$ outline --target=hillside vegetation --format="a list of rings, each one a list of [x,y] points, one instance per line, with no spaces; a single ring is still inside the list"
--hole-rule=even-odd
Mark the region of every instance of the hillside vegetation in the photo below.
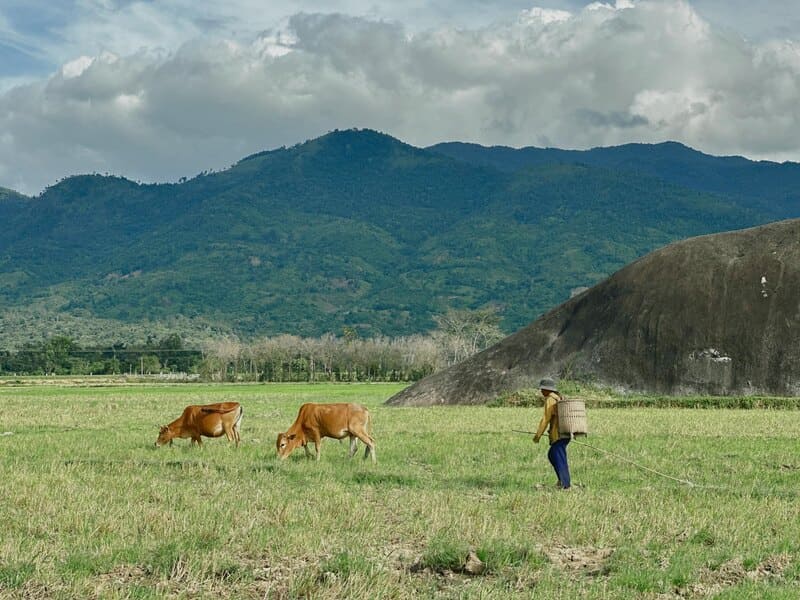
[[[627,144],[620,146],[581,151],[530,147],[517,149],[502,146],[486,147],[475,144],[450,142],[431,146],[428,150],[478,165],[489,166],[505,171],[514,172],[535,166],[562,164],[579,164],[621,171],[645,173],[675,184],[696,190],[726,195],[760,207],[776,219],[797,217],[800,210],[800,164],[791,162],[778,163],[766,161],[751,161],[739,156],[718,157],[706,155],[676,142],[666,142],[659,144]]]
[[[642,146],[630,151],[641,158],[639,163],[593,165],[559,158],[503,169],[503,161],[474,161],[414,147],[374,131],[336,131],[300,145],[254,154],[228,169],[174,184],[144,185],[113,176],[79,175],[55,184],[33,199],[2,191],[0,199],[0,338],[5,349],[32,340],[92,331],[96,342],[114,342],[115,329],[141,339],[177,333],[189,341],[233,333],[243,338],[287,332],[307,337],[350,328],[363,337],[413,334],[434,329],[434,317],[452,309],[497,308],[505,331],[512,332],[570,297],[572,290],[594,285],[629,262],[669,242],[699,234],[731,230],[769,221],[794,208],[790,202],[777,207],[764,200],[782,192],[764,179],[757,195],[744,186],[737,189],[704,189],[709,158],[696,152],[695,178],[670,179],[657,169],[637,168],[643,163],[662,164],[658,147]]]

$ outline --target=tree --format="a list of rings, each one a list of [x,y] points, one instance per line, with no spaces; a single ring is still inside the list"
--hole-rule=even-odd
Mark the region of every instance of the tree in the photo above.
[[[439,340],[447,365],[455,364],[464,360],[503,338],[504,334],[499,326],[500,318],[494,306],[477,310],[448,310],[446,314],[433,317],[439,327],[434,333],[434,337]]]
[[[146,373],[151,374],[160,371],[161,367],[160,361],[157,356],[153,355],[144,355],[140,357],[140,369],[142,374]]]
[[[242,350],[242,345],[238,339],[227,337],[223,338],[207,341],[205,345],[205,353],[206,357],[204,370],[211,373],[213,379],[224,380],[229,378],[236,379],[238,367],[238,363]]]
[[[42,350],[42,363],[45,373],[69,373],[71,365],[70,362],[70,353],[75,345],[72,339],[64,336],[58,336],[51,339],[44,343]]]

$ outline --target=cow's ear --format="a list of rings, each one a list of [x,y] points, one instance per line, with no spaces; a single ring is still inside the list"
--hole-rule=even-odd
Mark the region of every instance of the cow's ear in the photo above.
[[[294,440],[296,438],[296,434],[292,434],[287,436],[289,440]]]

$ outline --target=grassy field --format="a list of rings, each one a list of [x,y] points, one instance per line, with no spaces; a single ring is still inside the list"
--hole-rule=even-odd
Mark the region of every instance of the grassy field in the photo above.
[[[290,385],[210,386],[194,385],[91,387],[53,386],[0,387],[0,520],[0,598],[532,598],[798,598],[800,588],[800,411],[654,408],[591,409],[589,444],[695,485],[682,484],[583,445],[569,445],[574,490],[557,492],[545,446],[509,429],[536,429],[539,408],[450,407],[403,409],[381,406],[399,385]],[[301,402],[358,401],[372,410],[378,463],[347,459],[347,444],[329,440],[323,444],[321,463],[306,460],[300,451],[281,463],[276,458],[274,438],[291,424]],[[154,448],[158,426],[176,418],[186,404],[236,400],[244,405],[243,444],[236,450],[223,439],[207,441],[201,450],[180,439],[173,447]]]

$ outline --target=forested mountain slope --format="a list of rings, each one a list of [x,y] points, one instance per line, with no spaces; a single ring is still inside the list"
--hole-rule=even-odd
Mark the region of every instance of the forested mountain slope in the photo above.
[[[141,325],[143,333],[159,324],[194,336],[228,331],[244,337],[285,332],[314,336],[350,328],[362,336],[408,334],[432,329],[434,316],[452,308],[498,307],[505,331],[513,331],[566,299],[575,288],[594,285],[624,265],[658,247],[694,235],[735,229],[774,220],[759,198],[713,194],[673,183],[660,176],[607,166],[555,162],[511,170],[416,148],[372,130],[336,131],[296,146],[254,154],[221,172],[206,173],[179,184],[142,185],[117,177],[85,175],[65,179],[33,198],[0,192],[0,338],[5,346],[89,326],[112,333],[115,326]]]
[[[739,156],[720,157],[707,155],[675,142],[666,142],[659,144],[628,144],[620,146],[595,148],[583,151],[529,147],[517,149],[502,146],[486,147],[475,144],[448,142],[429,147],[431,151],[477,165],[488,166],[511,172],[527,168],[561,164],[579,164],[616,170],[642,173],[654,176],[675,184],[699,191],[721,194],[744,201],[748,205],[759,208],[775,219],[791,218],[800,214],[800,164],[791,162],[752,161]]]

